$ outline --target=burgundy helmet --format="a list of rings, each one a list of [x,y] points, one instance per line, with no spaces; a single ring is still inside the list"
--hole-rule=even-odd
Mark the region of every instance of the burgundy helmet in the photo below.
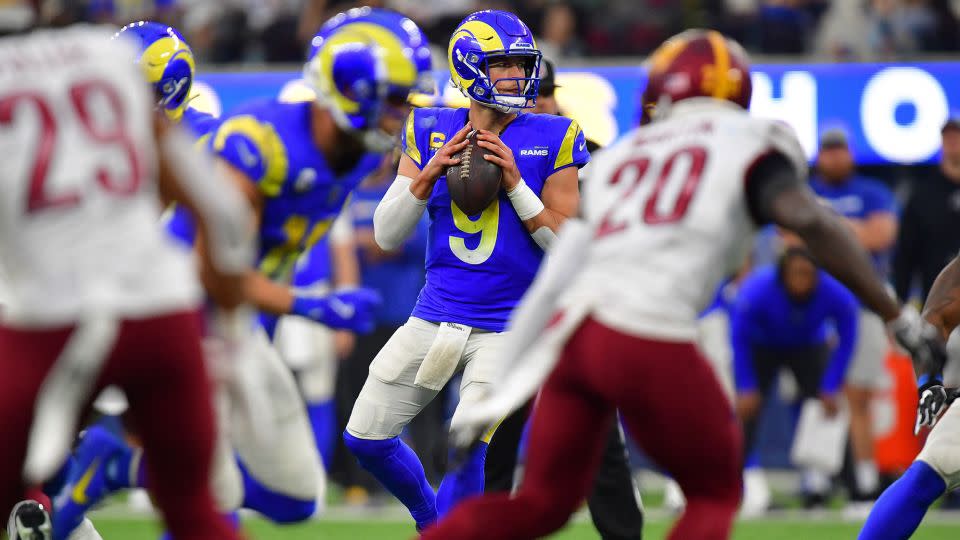
[[[650,121],[653,108],[665,97],[672,103],[695,97],[710,97],[735,103],[744,109],[748,108],[751,96],[751,86],[749,60],[747,54],[737,42],[714,30],[692,29],[676,35],[665,42],[653,52],[649,60],[648,81],[642,97],[643,123]]]

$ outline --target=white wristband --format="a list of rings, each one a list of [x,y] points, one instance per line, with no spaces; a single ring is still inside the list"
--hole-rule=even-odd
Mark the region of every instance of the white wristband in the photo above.
[[[530,234],[533,239],[545,252],[550,250],[550,249],[557,239],[556,233],[546,225],[540,227],[535,231]]]
[[[522,178],[514,189],[507,192],[508,197],[522,222],[534,217],[541,213],[545,208],[544,204],[538,196],[533,192]]]

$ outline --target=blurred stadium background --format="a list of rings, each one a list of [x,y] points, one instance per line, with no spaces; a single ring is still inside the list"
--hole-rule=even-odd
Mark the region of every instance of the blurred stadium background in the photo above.
[[[935,181],[942,156],[941,128],[960,111],[960,0],[525,0],[503,1],[449,0],[390,0],[363,3],[392,8],[411,16],[425,30],[435,48],[438,95],[418,97],[418,104],[462,104],[463,97],[446,83],[446,42],[461,17],[480,8],[513,10],[533,28],[544,55],[558,64],[556,97],[563,113],[579,121],[588,138],[604,146],[635,124],[638,117],[638,97],[644,86],[643,58],[665,38],[687,27],[715,27],[740,41],[754,56],[752,112],[788,122],[796,131],[811,161],[816,157],[821,133],[838,128],[844,131],[859,173],[881,180],[894,191],[902,209],[918,186]],[[340,0],[0,0],[0,34],[12,34],[40,26],[60,26],[83,20],[120,25],[143,18],[166,22],[183,30],[198,60],[195,107],[219,114],[249,99],[276,96],[296,100],[310,97],[299,79],[300,66],[311,35],[330,15],[359,4]],[[812,520],[800,513],[790,458],[793,419],[786,404],[792,387],[787,380],[780,399],[768,402],[759,445],[761,463],[773,473],[775,522],[755,521],[739,525],[736,538],[852,538],[859,525],[841,522],[838,500]],[[330,499],[332,522],[279,531],[253,522],[253,537],[408,538],[413,530],[368,478],[359,478],[344,455],[333,464],[332,478],[340,484]],[[896,355],[890,355],[889,383],[874,404],[879,466],[888,482],[907,466],[920,445],[902,432],[902,416],[911,412],[912,391],[904,392]],[[134,540],[155,537],[151,524],[119,500],[105,510],[104,536]],[[642,473],[641,488],[654,520],[648,538],[662,537],[669,514],[658,510],[662,483],[654,474]],[[940,511],[917,538],[945,538],[956,516]],[[420,454],[443,456],[441,426],[438,420],[421,439]],[[775,233],[763,236],[754,253],[754,263],[774,261],[779,246]],[[960,225],[960,178],[944,196],[956,223]],[[360,347],[344,359],[345,365],[365,366],[372,358]],[[596,538],[589,527],[576,525],[559,538]],[[952,252],[960,248],[958,229],[941,230]],[[906,282],[915,297],[920,292],[912,276],[889,276],[891,281]],[[360,252],[361,263],[375,266],[383,260]],[[647,465],[637,451],[637,470],[646,471]],[[436,476],[440,463],[427,471]]]

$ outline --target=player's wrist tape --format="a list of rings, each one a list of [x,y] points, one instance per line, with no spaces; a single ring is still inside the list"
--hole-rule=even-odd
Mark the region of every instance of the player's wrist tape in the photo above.
[[[532,239],[545,251],[549,251],[552,246],[554,245],[558,238],[552,229],[544,225],[531,233]]]
[[[522,178],[516,187],[506,193],[522,222],[534,217],[541,213],[545,208],[544,204],[538,196],[533,192]]]

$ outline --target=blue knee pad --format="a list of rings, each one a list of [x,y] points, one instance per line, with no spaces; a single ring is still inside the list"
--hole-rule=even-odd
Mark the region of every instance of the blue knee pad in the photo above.
[[[437,520],[436,496],[426,477],[421,463],[412,449],[397,437],[384,440],[372,440],[358,438],[345,431],[343,437],[345,445],[354,454],[361,466],[375,476],[381,484],[406,506],[417,523],[418,528],[422,529]]]
[[[311,518],[316,513],[316,500],[302,500],[272,491],[263,485],[252,476],[242,462],[238,459],[238,466],[242,475],[244,487],[244,494],[243,507],[259,512],[271,521],[278,524],[287,524],[303,522]]]

